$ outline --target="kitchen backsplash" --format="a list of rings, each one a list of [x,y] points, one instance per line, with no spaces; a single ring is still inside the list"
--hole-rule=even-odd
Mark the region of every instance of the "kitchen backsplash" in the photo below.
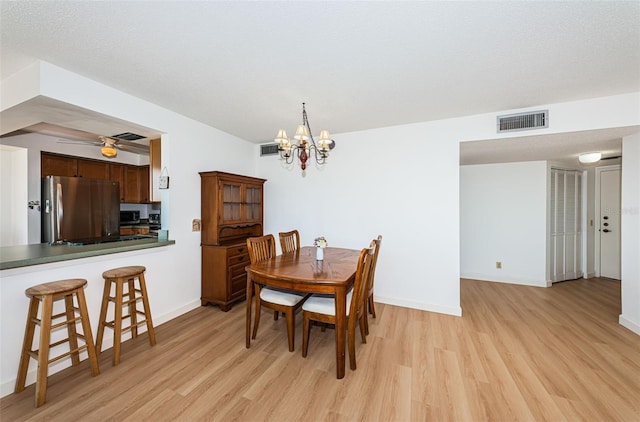
[[[145,204],[138,204],[120,203],[120,211],[140,211],[140,219],[148,219],[150,213],[160,213],[161,203]]]

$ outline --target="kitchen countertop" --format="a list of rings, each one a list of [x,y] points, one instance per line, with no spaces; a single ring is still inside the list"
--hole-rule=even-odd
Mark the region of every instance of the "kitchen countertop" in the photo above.
[[[163,240],[161,241],[156,238],[145,238],[147,239],[130,240],[78,246],[39,244],[26,245],[3,247],[0,248],[0,270],[16,268],[63,261],[111,254],[167,246],[175,244],[175,240]]]

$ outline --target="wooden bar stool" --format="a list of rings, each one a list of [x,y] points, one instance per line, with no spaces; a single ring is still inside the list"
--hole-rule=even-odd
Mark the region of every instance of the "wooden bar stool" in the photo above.
[[[154,346],[156,342],[144,276],[145,266],[129,266],[106,270],[102,275],[105,280],[98,331],[96,341],[96,353],[101,353],[104,328],[108,326],[114,330],[114,343],[113,366],[118,365],[120,361],[121,337],[124,331],[131,330],[132,338],[137,338],[139,325],[146,323],[150,345]],[[114,303],[114,317],[113,321],[106,321],[109,301]],[[126,327],[122,328],[122,321],[125,317],[130,319],[130,324]],[[111,296],[111,285],[115,283],[115,296]],[[142,301],[143,310],[138,310],[137,301]],[[128,315],[123,315],[123,308],[127,304]],[[134,286],[136,278],[139,283],[139,289]],[[127,293],[123,292],[123,285],[127,284]],[[142,319],[138,319],[139,315]]]
[[[93,376],[97,376],[99,372],[98,363],[94,347],[89,317],[84,294],[84,287],[88,282],[84,279],[68,279],[41,284],[29,288],[24,292],[30,298],[30,303],[15,389],[16,393],[24,391],[30,356],[38,361],[36,384],[35,406],[38,407],[44,404],[46,400],[48,369],[49,364],[70,355],[73,367],[80,362],[79,351],[87,349]],[[69,342],[69,351],[49,360],[49,349],[57,346]],[[50,344],[52,331],[66,325],[68,337]],[[53,315],[53,302],[63,297],[65,302],[65,311],[58,314]],[[39,344],[38,350],[32,350],[35,330],[35,325],[40,325]],[[82,325],[83,335],[77,332],[76,325],[79,321]],[[37,319],[39,304],[42,303],[41,318]],[[64,317],[64,321],[55,324],[51,321]],[[77,297],[78,308],[74,306],[73,295]],[[78,339],[83,340],[85,344],[78,347]]]

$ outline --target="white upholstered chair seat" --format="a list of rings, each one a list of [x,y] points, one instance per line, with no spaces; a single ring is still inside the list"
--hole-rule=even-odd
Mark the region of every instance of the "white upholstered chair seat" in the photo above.
[[[312,294],[302,306],[303,311],[335,316],[335,300],[333,295]],[[353,293],[353,289],[347,294],[346,301],[346,313],[348,317]]]
[[[305,298],[305,294],[287,290],[283,289],[279,289],[270,287],[263,287],[260,291],[260,298],[264,301],[281,305],[288,306],[294,306]]]

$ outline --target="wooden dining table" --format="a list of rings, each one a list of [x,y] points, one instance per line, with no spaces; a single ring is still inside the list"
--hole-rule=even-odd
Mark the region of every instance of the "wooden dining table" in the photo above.
[[[247,277],[246,326],[246,348],[250,348],[251,339],[252,305],[253,284],[258,282],[262,285],[294,290],[301,292],[331,294],[335,295],[336,325],[335,323],[337,379],[344,378],[345,371],[346,298],[347,292],[353,287],[360,250],[328,247],[324,248],[324,260],[316,261],[316,247],[303,247],[297,251],[279,255],[271,259],[252,264],[246,267]]]

